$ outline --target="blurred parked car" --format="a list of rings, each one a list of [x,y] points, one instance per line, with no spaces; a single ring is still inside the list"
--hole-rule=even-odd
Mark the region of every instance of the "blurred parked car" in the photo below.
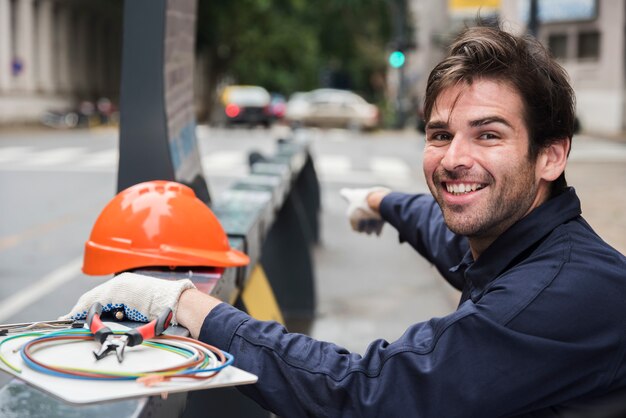
[[[270,113],[274,121],[280,120],[284,118],[286,109],[286,101],[285,96],[277,93],[272,93],[270,103]]]
[[[373,129],[379,126],[380,118],[379,111],[377,107],[351,91],[325,88],[305,93],[294,93],[288,102],[285,117],[288,122],[293,126],[303,125],[307,126],[338,127],[353,129]]]
[[[238,124],[252,126],[260,124],[266,127],[270,126],[273,118],[270,109],[271,98],[269,92],[264,88],[260,86],[240,85],[233,85],[225,88],[222,93],[221,97],[225,118],[226,126]]]
[[[114,124],[119,123],[119,112],[115,106],[108,98],[100,97],[96,103],[88,100],[83,100],[76,107],[57,110],[47,110],[41,115],[40,120],[46,126],[60,129],[77,128],[87,128],[101,125]]]

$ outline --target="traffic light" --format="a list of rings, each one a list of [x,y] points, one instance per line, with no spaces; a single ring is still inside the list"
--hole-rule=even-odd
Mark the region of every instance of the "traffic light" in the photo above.
[[[391,52],[388,59],[389,63],[392,68],[400,68],[405,64],[406,58],[404,52],[399,50],[394,50],[396,51]]]

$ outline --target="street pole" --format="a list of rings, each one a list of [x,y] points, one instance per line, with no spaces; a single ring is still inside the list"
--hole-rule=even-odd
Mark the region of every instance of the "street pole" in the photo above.
[[[530,0],[530,4],[529,17],[527,29],[528,33],[537,39],[538,33],[539,22],[538,13],[538,0]]]
[[[406,82],[405,65],[403,65],[398,69],[399,75],[399,85],[396,102],[397,104],[397,118],[396,129],[403,129],[405,125],[406,121],[405,96],[406,86]]]
[[[393,37],[396,47],[406,53],[406,30],[405,26],[406,18],[406,0],[390,0],[389,4],[391,9],[392,19]],[[394,105],[395,115],[394,127],[397,129],[403,129],[406,122],[405,105],[406,76],[405,69],[406,63],[397,67],[398,81],[398,87],[396,92]]]

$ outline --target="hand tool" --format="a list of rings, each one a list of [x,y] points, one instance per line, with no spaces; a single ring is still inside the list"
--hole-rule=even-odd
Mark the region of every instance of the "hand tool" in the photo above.
[[[101,343],[100,349],[93,351],[97,361],[101,359],[111,352],[115,351],[119,363],[123,362],[124,350],[126,346],[130,347],[141,344],[144,340],[152,338],[161,334],[170,324],[173,314],[171,309],[167,308],[154,320],[140,327],[132,329],[124,333],[116,334],[100,320],[100,316],[102,312],[102,305],[97,302],[91,306],[86,319],[89,328],[94,336],[94,340]]]

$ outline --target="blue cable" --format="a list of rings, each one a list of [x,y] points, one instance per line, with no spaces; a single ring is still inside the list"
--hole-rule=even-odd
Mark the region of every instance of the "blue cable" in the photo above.
[[[222,354],[226,357],[226,361],[221,365],[213,368],[201,369],[191,369],[186,371],[178,372],[180,374],[191,374],[203,372],[216,372],[221,370],[230,365],[234,362],[234,356],[227,352],[223,351],[222,350]]]
[[[120,381],[135,380],[143,376],[124,376],[96,377],[82,376],[68,373],[64,373],[48,369],[37,364],[25,355],[24,345],[20,350],[20,355],[24,363],[30,368],[34,370],[51,376],[83,380],[101,380]],[[234,356],[226,351],[221,352],[227,360],[219,366],[211,368],[191,369],[184,371],[180,371],[176,374],[191,374],[200,373],[217,372],[234,363]],[[53,337],[69,335],[75,334],[80,335],[92,334],[86,330],[65,330],[55,332],[36,338],[31,342],[48,339]],[[176,346],[178,348],[186,351],[192,354],[192,350]]]
[[[67,378],[83,380],[109,380],[113,381],[126,380],[136,380],[138,377],[128,376],[120,376],[105,378],[100,377],[96,377],[80,376],[71,374],[67,374],[51,370],[45,368],[40,366],[33,362],[24,355],[23,350],[21,350],[20,353],[23,361],[27,364],[29,368],[51,376]]]

